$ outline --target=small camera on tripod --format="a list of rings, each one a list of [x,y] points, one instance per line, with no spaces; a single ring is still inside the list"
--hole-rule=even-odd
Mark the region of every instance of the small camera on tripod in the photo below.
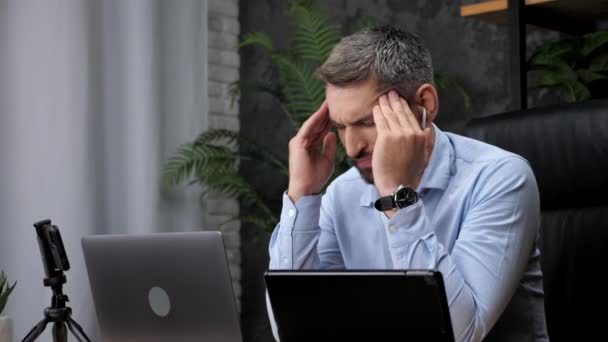
[[[36,230],[44,268],[46,276],[43,282],[44,286],[52,288],[51,306],[44,310],[44,318],[35,326],[31,329],[22,342],[30,342],[35,340],[44,330],[49,322],[54,323],[52,333],[54,342],[67,342],[67,328],[75,336],[78,341],[84,341],[91,342],[79,324],[71,318],[72,309],[65,305],[69,301],[68,296],[63,293],[62,285],[66,283],[66,278],[64,271],[70,270],[70,266],[58,226],[52,225],[51,220],[44,220],[33,224]]]
[[[66,253],[60,232],[57,226],[51,224],[51,220],[44,220],[34,224],[38,238],[38,241],[45,271],[47,278],[48,279],[62,276],[64,271],[70,270],[70,265]]]

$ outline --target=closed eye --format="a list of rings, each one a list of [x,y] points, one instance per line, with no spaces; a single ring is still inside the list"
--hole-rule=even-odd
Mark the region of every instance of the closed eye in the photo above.
[[[373,117],[369,117],[362,120],[357,121],[354,123],[352,124],[355,126],[368,128],[369,127],[373,127],[375,124]]]
[[[369,118],[371,119],[364,120],[359,123],[361,126],[368,127],[372,127],[376,124],[375,123],[373,119],[374,118]]]
[[[350,124],[349,125],[357,127],[363,127],[367,128],[376,126],[372,115],[370,115],[366,117],[356,121]],[[332,129],[332,130],[337,131],[339,132],[344,131],[347,126],[348,125],[336,123],[332,120],[331,119]]]

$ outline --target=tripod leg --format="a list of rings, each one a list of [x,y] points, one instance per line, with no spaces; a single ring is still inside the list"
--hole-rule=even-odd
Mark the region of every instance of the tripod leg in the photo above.
[[[23,342],[31,342],[35,341],[44,330],[45,329],[48,322],[49,322],[47,318],[46,318],[42,320],[30,330],[30,332],[26,335],[22,341]]]
[[[91,342],[90,340],[80,325],[73,319],[69,316],[68,316],[66,320],[67,325],[69,329],[79,342],[88,341],[86,342]]]
[[[55,322],[53,328],[52,332],[53,334],[53,341],[56,342],[67,342],[67,330],[64,322]]]

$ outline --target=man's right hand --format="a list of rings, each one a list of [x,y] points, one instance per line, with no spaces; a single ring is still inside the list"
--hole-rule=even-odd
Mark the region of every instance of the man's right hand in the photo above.
[[[319,193],[328,180],[334,170],[337,139],[335,133],[330,132],[331,125],[327,101],[324,101],[319,110],[312,115],[309,119],[305,121],[295,137],[290,140],[289,147],[289,182],[288,195],[295,204],[301,197]]]

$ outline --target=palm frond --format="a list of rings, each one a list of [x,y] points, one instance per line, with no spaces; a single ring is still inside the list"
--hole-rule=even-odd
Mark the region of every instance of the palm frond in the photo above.
[[[267,53],[274,53],[275,49],[273,45],[272,40],[268,35],[262,32],[255,32],[251,33],[245,34],[243,39],[241,43],[239,44],[239,48],[252,45],[259,45],[265,49]]]
[[[593,82],[599,80],[607,79],[608,77],[598,72],[595,72],[591,70],[585,69],[580,69],[576,71],[576,72],[578,76],[584,83],[588,83]]]
[[[255,201],[258,195],[249,183],[247,183],[236,171],[238,170],[222,170],[200,169],[196,175],[196,179],[207,187],[207,191],[217,191],[232,197],[241,199],[247,201]]]
[[[327,12],[323,9],[317,6],[300,2],[291,2],[288,13],[295,27],[295,31],[293,37],[293,52],[296,57],[301,60],[307,60],[317,64],[322,63],[328,56],[340,37],[340,32],[338,26],[330,22]]]
[[[566,94],[568,101],[575,102],[589,99],[591,96],[590,90],[586,85],[574,78],[566,76],[558,72],[544,72],[537,79],[535,87],[538,88],[551,88],[560,90]]]
[[[434,77],[434,81],[438,88],[443,89],[450,87],[452,87],[458,91],[461,95],[463,99],[465,108],[467,110],[471,108],[471,100],[470,96],[464,87],[456,80],[442,73],[435,73]]]
[[[257,208],[270,218],[275,218],[274,214],[265,201],[259,194],[251,184],[246,181],[243,177],[239,175],[237,169],[220,171],[205,169],[200,169],[196,176],[197,180],[202,184],[205,184],[208,190],[218,191],[234,198],[241,200],[243,204]]]
[[[181,146],[176,155],[171,158],[165,166],[163,173],[163,184],[165,188],[171,187],[191,178],[194,172],[201,169],[222,169],[234,167],[239,156],[226,147],[210,145],[211,144],[199,144],[189,143]]]
[[[230,144],[234,143],[240,139],[238,132],[233,131],[225,129],[214,129],[216,130],[211,130],[203,132],[194,140],[193,144],[201,145],[212,142]]]
[[[253,160],[268,165],[284,175],[288,175],[288,164],[286,160],[274,153],[268,148],[249,138],[241,136],[238,133],[228,130],[217,129],[206,133],[206,141],[204,137],[196,142],[201,143],[209,143],[215,141],[223,141],[231,144],[235,144],[235,150],[237,150],[240,160]]]
[[[281,85],[274,83],[265,82],[254,80],[238,80],[230,83],[228,87],[228,94],[231,100],[231,104],[234,105],[237,99],[240,95],[242,91],[262,92],[269,94],[274,97],[280,102],[285,102],[285,96],[282,89]]]
[[[258,143],[251,139],[241,136],[236,132],[224,129],[217,129],[202,133],[194,142],[195,145],[206,145],[215,146],[218,144],[233,145],[235,151],[234,157],[238,160],[253,160],[264,163],[274,168],[281,173],[287,174],[287,162],[277,155],[273,153],[266,147]]]
[[[569,39],[565,39],[560,41],[548,43],[542,46],[532,53],[531,57],[528,60],[528,70],[567,70],[572,69],[574,62],[568,62],[573,51],[577,49],[578,44],[575,40]]]
[[[605,73],[608,72],[608,52],[605,52],[594,57],[590,62],[589,70],[595,72],[601,72]]]
[[[207,131],[199,135],[193,142],[182,145],[178,150],[177,154],[170,159],[164,168],[163,183],[165,188],[178,184],[194,177],[196,173],[204,172],[209,174],[226,172],[230,170],[238,170],[238,163],[243,160],[254,160],[269,165],[284,174],[288,173],[287,163],[267,148],[249,139],[242,137],[236,132],[220,129]]]
[[[588,56],[590,55],[600,48],[606,46],[608,43],[608,31],[597,31],[599,32],[594,32],[583,35],[582,39],[583,41],[581,51],[582,56]]]
[[[243,142],[249,141],[251,143],[247,143],[241,144],[240,151],[241,155],[246,157],[250,160],[255,160],[263,163],[272,167],[276,170],[282,174],[286,176],[288,175],[288,162],[284,160],[279,156],[272,152],[268,149],[259,147],[260,145],[255,143],[251,140],[246,139],[242,139]]]
[[[218,227],[220,229],[226,225],[233,222],[237,221],[241,223],[250,223],[254,225],[263,231],[270,233],[278,223],[275,218],[269,217],[262,217],[255,215],[240,215],[231,217],[227,220],[220,223]]]
[[[283,83],[287,110],[291,118],[297,127],[319,108],[324,99],[325,91],[325,86],[323,82],[314,76],[314,68],[312,64],[304,62],[299,62],[295,61],[291,58],[281,55],[275,55],[274,59],[278,68],[281,79]]]
[[[250,223],[266,232],[270,233],[275,228],[278,223],[278,219],[268,217],[264,218],[254,215],[244,215],[237,218],[243,223]]]

